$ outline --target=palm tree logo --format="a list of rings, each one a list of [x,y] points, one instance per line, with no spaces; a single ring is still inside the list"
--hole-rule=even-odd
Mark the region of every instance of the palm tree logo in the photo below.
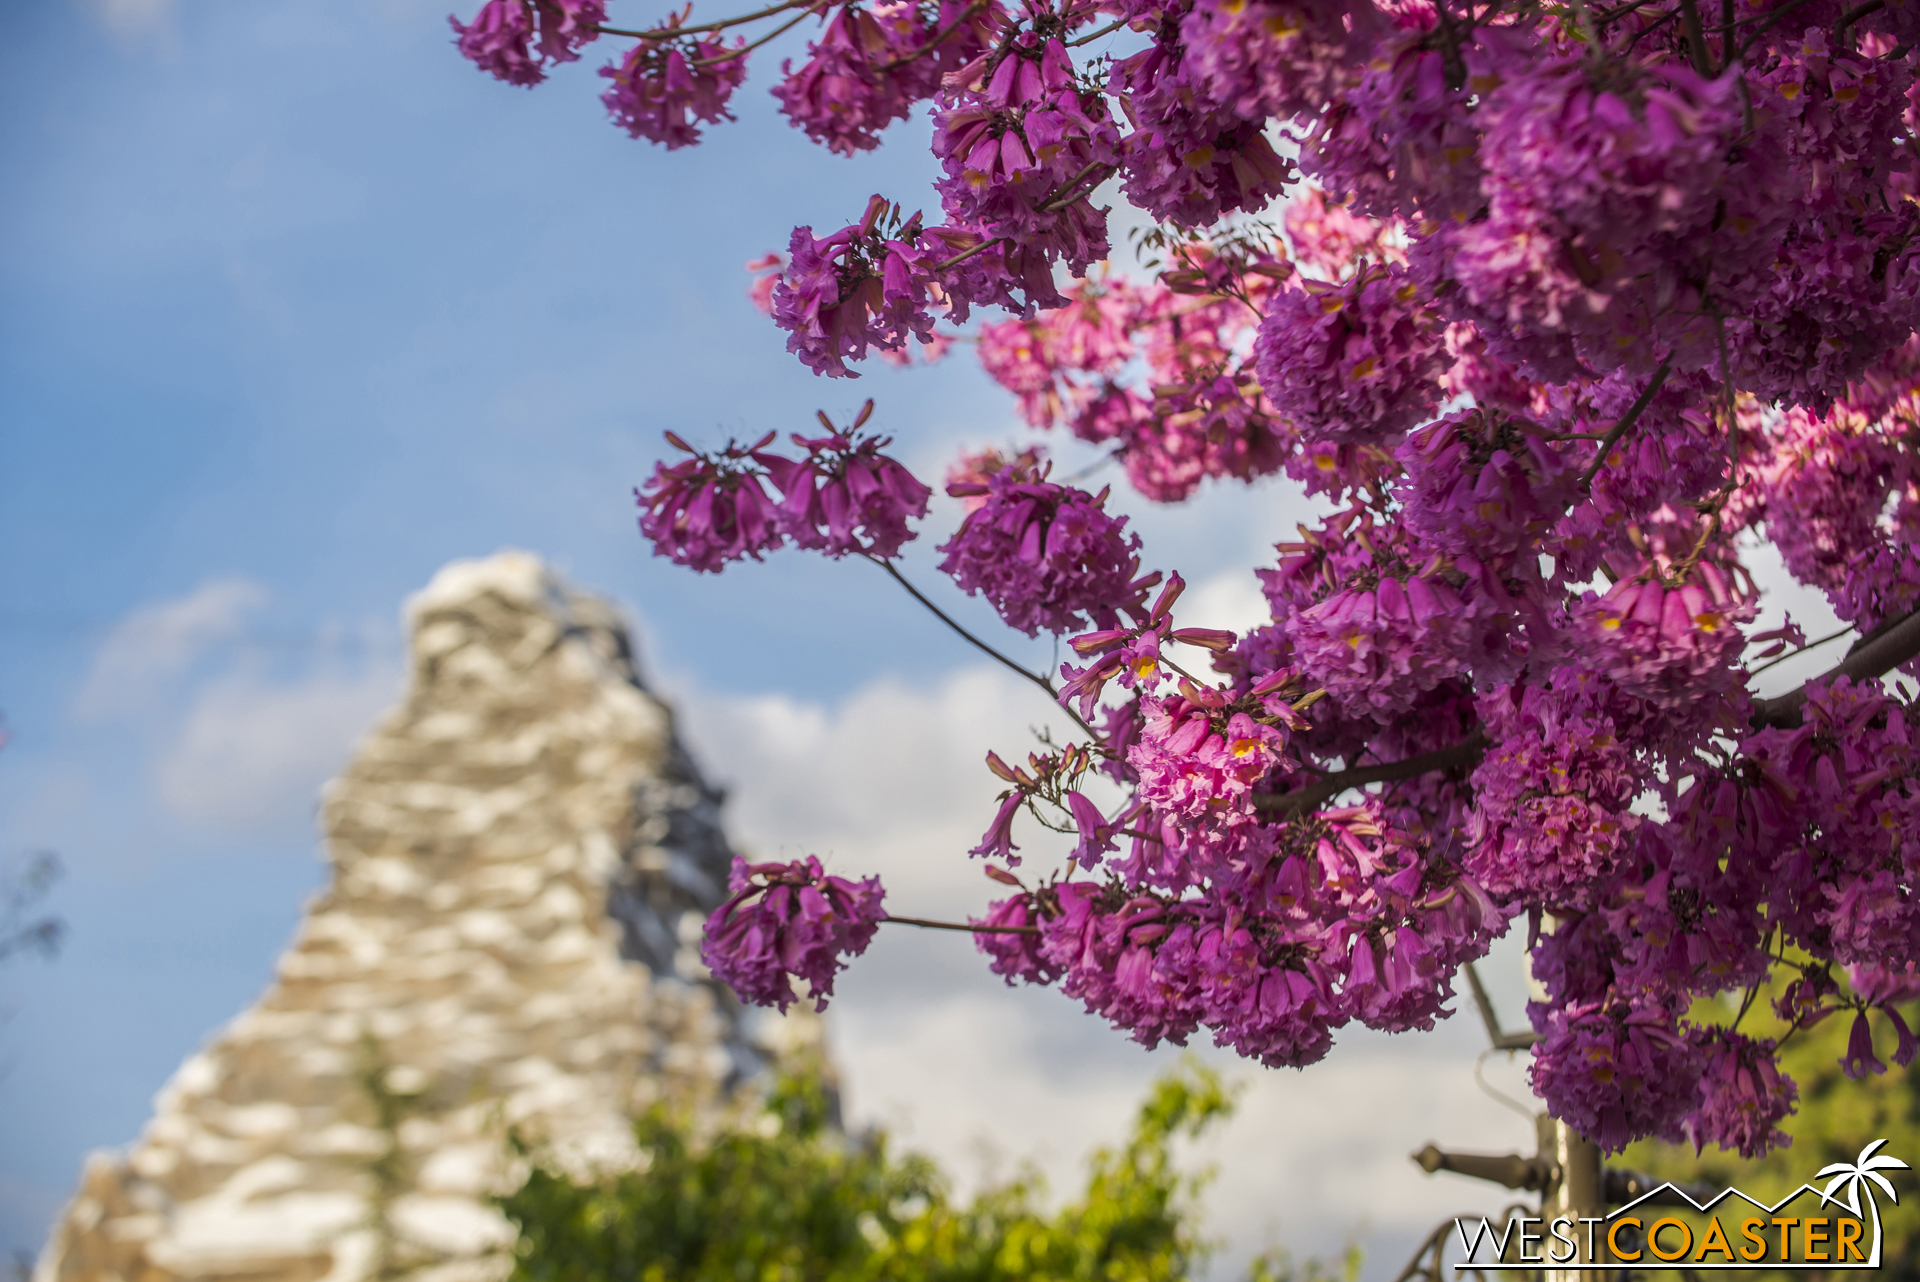
[[[1860,1201],[1863,1189],[1872,1226],[1872,1253],[1865,1267],[1879,1267],[1881,1260],[1881,1225],[1873,1188],[1877,1186],[1894,1204],[1898,1202],[1897,1191],[1881,1171],[1911,1169],[1906,1162],[1877,1152],[1888,1140],[1880,1139],[1867,1144],[1854,1163],[1835,1163],[1820,1169],[1815,1178],[1833,1177],[1820,1195],[1822,1204],[1844,1205],[1855,1218],[1862,1218]],[[1844,1196],[1836,1195],[1844,1187]]]

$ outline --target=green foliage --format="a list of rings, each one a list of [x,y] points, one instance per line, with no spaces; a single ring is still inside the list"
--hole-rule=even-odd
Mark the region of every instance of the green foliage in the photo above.
[[[757,1116],[710,1138],[698,1137],[685,1116],[659,1106],[635,1126],[646,1169],[581,1185],[536,1163],[523,1187],[500,1203],[520,1231],[513,1282],[1066,1282],[1170,1282],[1190,1276],[1210,1249],[1193,1231],[1194,1198],[1210,1176],[1184,1177],[1174,1168],[1171,1147],[1231,1114],[1232,1099],[1215,1074],[1193,1063],[1154,1084],[1125,1143],[1093,1154],[1085,1192],[1057,1212],[1044,1209],[1045,1185],[1031,1170],[960,1204],[937,1168],[923,1156],[893,1156],[884,1134],[851,1140],[832,1126],[818,1081],[795,1077],[777,1084]],[[1321,1282],[1318,1265],[1298,1277],[1277,1257],[1255,1282]]]
[[[1920,1061],[1905,1069],[1891,1064],[1892,1036],[1884,1016],[1873,1015],[1879,1056],[1890,1064],[1885,1074],[1850,1080],[1840,1067],[1854,1019],[1845,1011],[1787,1037],[1780,1054],[1781,1067],[1798,1081],[1800,1093],[1798,1111],[1781,1126],[1793,1139],[1791,1146],[1750,1161],[1715,1147],[1696,1156],[1691,1147],[1647,1142],[1629,1147],[1620,1163],[1667,1179],[1704,1182],[1716,1189],[1732,1185],[1770,1201],[1809,1181],[1823,1187],[1814,1174],[1828,1164],[1855,1161],[1862,1148],[1875,1139],[1887,1139],[1886,1153],[1920,1167]],[[1894,1172],[1890,1176],[1901,1198],[1897,1205],[1881,1199],[1884,1277],[1920,1278],[1920,1183],[1912,1173]],[[1777,992],[1760,994],[1740,1024],[1743,1032],[1780,1039],[1788,1027],[1772,1015],[1770,1000]],[[1731,1012],[1703,1005],[1694,1012],[1695,1019],[1725,1023]],[[1904,1012],[1911,1025],[1916,1012]]]

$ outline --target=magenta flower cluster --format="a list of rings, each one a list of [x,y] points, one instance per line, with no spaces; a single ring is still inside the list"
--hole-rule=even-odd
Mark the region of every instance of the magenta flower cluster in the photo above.
[[[1844,1020],[1850,1076],[1912,1061],[1920,986],[1920,702],[1882,682],[1920,665],[1920,5],[1750,4],[1712,13],[1684,0],[1579,7],[1402,0],[865,0],[736,14],[677,12],[649,30],[612,30],[600,0],[490,0],[454,31],[460,53],[508,84],[533,85],[599,38],[617,40],[604,100],[619,126],[671,149],[730,117],[750,56],[790,26],[807,41],[771,86],[781,114],[839,156],[874,149],[896,120],[931,121],[932,197],[902,204],[875,195],[847,226],[798,226],[752,288],[796,359],[828,378],[967,340],[1029,428],[1070,433],[1089,470],[1113,464],[1146,501],[1176,502],[1279,474],[1305,498],[1298,525],[1256,574],[1268,609],[1236,633],[1198,625],[1179,574],[1153,572],[1124,492],[1057,481],[1031,438],[962,457],[947,479],[961,509],[941,569],[1018,633],[1064,640],[1054,671],[1025,673],[1058,702],[1058,722],[1023,759],[987,754],[999,802],[973,852],[1004,890],[971,923],[995,974],[1060,989],[1144,1043],[1211,1036],[1266,1064],[1311,1063],[1344,1025],[1425,1029],[1446,1012],[1455,971],[1524,919],[1535,979],[1533,1084],[1553,1112],[1610,1150],[1649,1135],[1757,1155],[1780,1144],[1798,1093],[1777,1052],[1795,1028]],[[705,572],[782,547],[897,559],[931,496],[862,426],[843,431],[680,453],[641,489],[641,527],[660,555]],[[881,918],[877,885],[828,879],[813,862],[748,867],[708,932],[710,966],[754,1000],[789,1001],[795,974],[821,992]],[[1768,606],[1772,558],[1849,629],[1826,639]],[[1151,221],[1132,233],[1123,271],[1105,204],[1115,188]]]
[[[786,1010],[797,997],[791,980],[805,979],[818,1010],[827,1007],[836,974],[847,965],[842,958],[863,953],[884,917],[883,892],[877,877],[854,881],[825,873],[817,856],[791,862],[750,864],[736,855],[729,879],[730,896],[708,917],[701,957],[711,972],[745,1001]]]
[[[1095,496],[1007,465],[982,483],[961,481],[947,486],[950,496],[981,500],[949,541],[938,549],[944,557],[940,567],[963,591],[989,600],[1008,626],[1034,637],[1041,631],[1064,633],[1077,628],[1116,625],[1119,610],[1140,605],[1150,585],[1140,573],[1139,537],[1125,533],[1126,519],[1106,512],[1107,490]]]
[[[850,553],[892,559],[915,534],[908,522],[925,515],[931,490],[883,451],[891,438],[857,435],[873,405],[869,401],[851,433],[841,433],[828,424],[829,436],[791,438],[806,454],[798,459],[771,452],[772,433],[747,448],[731,444],[717,454],[700,453],[670,432],[667,441],[690,457],[674,464],[660,463],[648,484],[635,493],[641,509],[640,529],[659,555],[698,571],[717,572],[729,561],[761,558],[763,553],[789,543],[837,558]],[[781,497],[776,502],[767,491],[770,483]]]

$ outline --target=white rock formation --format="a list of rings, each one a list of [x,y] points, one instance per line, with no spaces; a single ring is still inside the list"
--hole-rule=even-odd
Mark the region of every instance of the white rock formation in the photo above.
[[[325,794],[324,823],[333,881],[310,908],[267,993],[174,1074],[141,1138],[123,1154],[93,1156],[39,1263],[35,1282],[349,1282],[406,1276],[419,1282],[484,1282],[504,1275],[512,1230],[487,1200],[518,1178],[505,1141],[513,1127],[576,1168],[616,1167],[633,1160],[630,1116],[663,1095],[711,1109],[773,1053],[817,1046],[818,1024],[806,1019],[747,1023],[730,995],[705,978],[696,956],[700,921],[721,895],[730,854],[718,823],[718,796],[703,783],[673,735],[671,712],[637,682],[626,631],[609,605],[567,590],[533,556],[509,553],[447,567],[411,602],[412,688]]]

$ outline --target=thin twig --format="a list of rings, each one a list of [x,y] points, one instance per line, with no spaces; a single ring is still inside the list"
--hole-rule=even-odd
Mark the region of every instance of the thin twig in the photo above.
[[[693,60],[688,65],[692,68],[701,68],[735,60],[768,43],[810,16],[809,11],[799,14],[760,38],[733,51],[709,58]]]
[[[1657,368],[1647,386],[1602,440],[1593,463],[1580,477],[1579,484],[1583,492],[1590,490],[1591,484],[1613,447],[1644,411],[1665,381],[1670,371],[1672,359],[1670,355]]]
[[[1009,237],[999,236],[984,241],[980,244],[951,258],[934,265],[932,270],[937,272],[947,270],[1008,241]]]
[[[1755,701],[1751,721],[1754,726],[1796,727],[1800,724],[1808,686],[1816,682],[1828,684],[1844,676],[1856,682],[1877,679],[1920,654],[1920,609],[1902,617],[1871,640],[1861,643],[1838,665],[1791,692],[1769,699]]]
[[[1851,624],[1834,632],[1810,642],[1779,656],[1760,666],[1750,670],[1749,676],[1756,676],[1772,668],[1846,635],[1854,630]]]
[[[591,29],[601,34],[652,40],[666,39],[685,34],[716,31],[763,19],[793,8],[803,0],[784,0],[782,2],[751,13],[728,19],[690,26],[673,26],[641,31],[597,25]],[[817,0],[804,0],[805,8],[813,9]]]
[[[955,632],[981,651],[1046,692],[1056,705],[1086,732],[1098,739],[1098,733],[1070,707],[1060,703],[1057,689],[1050,680],[1026,669],[974,635],[944,612],[908,581],[890,561],[863,553],[865,559],[881,568],[915,599]]]
[[[956,931],[978,934],[990,933],[1040,935],[1040,928],[1033,926],[981,926],[944,922],[927,919],[886,915],[880,919],[886,923],[909,925],[922,928]]]
[[[1836,26],[1835,47],[1846,48],[1851,27],[1860,19],[1885,8],[1885,0],[1866,0],[1843,15]]]
[[[1739,60],[1744,62],[1746,54],[1767,30],[1794,10],[1809,2],[1809,0],[1790,0],[1790,2],[1773,11],[1766,20],[1757,26],[1740,49]]]
[[[1075,202],[1091,192],[1091,187],[1084,193],[1077,190],[1088,176],[1098,169],[1107,169],[1108,173],[1092,185],[1096,187],[1111,174],[1113,167],[1096,161],[1088,164],[1062,187],[1059,195],[1050,198],[1038,208],[1039,212],[1054,212]]]
[[[1080,47],[1113,32],[1126,25],[1132,19],[1123,17],[1081,38],[1066,42],[1066,47]]]
[[[1435,771],[1475,765],[1483,756],[1489,741],[1484,728],[1477,728],[1467,738],[1441,749],[1393,762],[1341,771],[1286,793],[1255,794],[1252,799],[1257,809],[1272,812],[1294,812],[1312,808],[1348,789],[1374,783],[1412,778]]]

